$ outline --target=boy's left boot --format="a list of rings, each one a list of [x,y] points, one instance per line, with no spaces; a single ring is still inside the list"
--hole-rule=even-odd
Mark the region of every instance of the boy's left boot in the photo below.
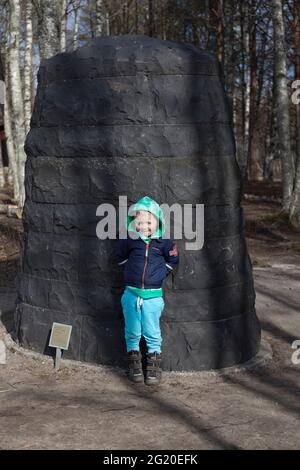
[[[161,363],[162,357],[161,353],[156,352],[148,353],[147,353],[146,357],[147,359],[145,384],[148,385],[159,385],[161,381],[162,375]]]
[[[132,350],[127,353],[128,363],[128,378],[132,381],[136,383],[144,382],[143,381],[144,377],[143,376],[142,365],[141,361],[142,355],[141,357],[141,352],[136,350]]]

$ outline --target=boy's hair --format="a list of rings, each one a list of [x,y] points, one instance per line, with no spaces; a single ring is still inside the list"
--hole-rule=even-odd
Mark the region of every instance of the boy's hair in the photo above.
[[[152,212],[145,210],[143,210],[143,212],[147,212],[153,216],[158,222],[159,220]],[[141,211],[141,210],[137,210],[135,213],[134,218],[135,220],[138,215],[140,215]]]
[[[143,211],[143,212],[147,212],[155,217],[156,216],[149,211],[146,210],[137,210],[135,213],[134,217],[136,217]]]

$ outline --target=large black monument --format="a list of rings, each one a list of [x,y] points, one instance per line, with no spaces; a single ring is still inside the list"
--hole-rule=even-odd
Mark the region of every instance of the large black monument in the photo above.
[[[163,370],[201,370],[228,366],[246,361],[258,352],[260,340],[260,328],[256,315],[251,263],[248,255],[243,232],[243,216],[241,206],[241,179],[235,156],[235,145],[231,122],[231,114],[224,89],[221,70],[215,57],[191,45],[159,40],[141,35],[94,38],[85,46],[71,53],[62,53],[42,62],[38,76],[38,88],[30,130],[26,142],[26,202],[24,212],[24,232],[22,267],[18,280],[18,297],[15,320],[15,333],[23,346],[42,352],[46,350],[50,329],[53,321],[73,324],[70,348],[65,357],[104,364],[124,365],[125,361],[125,346],[120,298],[123,290],[121,274],[113,259],[113,241],[96,238],[96,207],[103,202],[112,203],[117,207],[120,195],[127,195],[129,205],[146,194],[160,203],[205,204],[205,243],[201,251],[185,251],[185,240],[178,241],[181,258],[176,275],[168,277],[164,285],[165,309],[162,319],[163,347]]]

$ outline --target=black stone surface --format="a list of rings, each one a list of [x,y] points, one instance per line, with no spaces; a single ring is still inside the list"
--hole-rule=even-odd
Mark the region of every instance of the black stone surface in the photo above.
[[[202,370],[228,366],[246,361],[258,351],[260,340],[260,327],[256,315],[251,263],[244,238],[244,219],[240,205],[242,189],[239,169],[236,161],[230,109],[224,89],[221,70],[215,56],[192,46],[141,36],[125,36],[94,38],[85,46],[72,53],[62,53],[42,62],[38,76],[38,87],[30,129],[26,142],[26,200],[23,215],[24,230],[22,268],[17,278],[18,298],[15,319],[15,334],[23,346],[49,354],[47,344],[52,321],[71,323],[73,328],[69,349],[63,357],[103,364],[125,365],[124,326],[120,300],[123,290],[121,273],[115,264],[113,256],[113,240],[99,240],[96,236],[96,207],[102,203],[113,203],[118,210],[118,196],[127,196],[129,205],[144,195],[152,196],[159,204],[204,204],[204,247],[199,251],[186,250],[186,239],[178,240],[180,263],[175,272],[166,279],[164,286],[165,308],[161,322],[163,341],[163,369],[168,370]]]

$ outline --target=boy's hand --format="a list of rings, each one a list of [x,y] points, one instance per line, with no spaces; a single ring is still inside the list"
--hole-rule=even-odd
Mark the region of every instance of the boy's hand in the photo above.
[[[167,276],[171,273],[178,263],[179,261],[179,254],[178,249],[176,244],[173,240],[169,240],[169,242],[166,247],[165,251],[164,256],[166,263],[167,272]]]
[[[115,254],[115,259],[119,267],[123,270],[128,259],[129,253],[128,244],[128,240],[126,239],[117,239],[115,243],[115,249],[114,256]]]
[[[179,256],[178,249],[177,250],[177,246],[175,243],[173,247],[169,252],[169,256],[177,256],[175,257]]]

